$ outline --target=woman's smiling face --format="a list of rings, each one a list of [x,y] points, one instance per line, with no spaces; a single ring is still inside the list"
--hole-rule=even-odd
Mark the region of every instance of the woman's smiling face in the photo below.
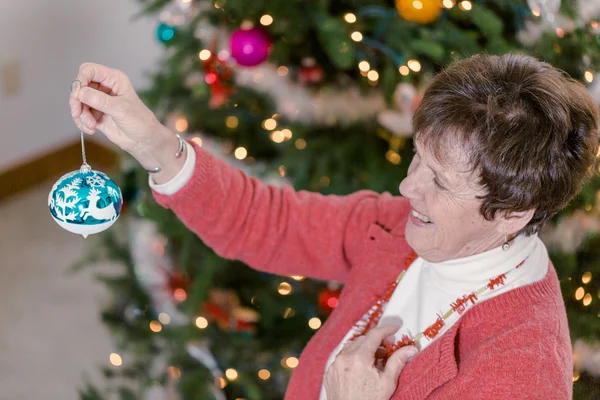
[[[465,257],[486,251],[503,243],[504,239],[504,226],[501,219],[487,221],[480,213],[481,200],[476,197],[485,194],[484,189],[479,185],[476,173],[470,172],[467,157],[458,146],[448,146],[448,165],[441,166],[428,150],[415,141],[415,155],[409,167],[408,175],[400,184],[400,194],[410,200],[411,210],[405,233],[408,244],[424,259],[431,262],[438,262]]]

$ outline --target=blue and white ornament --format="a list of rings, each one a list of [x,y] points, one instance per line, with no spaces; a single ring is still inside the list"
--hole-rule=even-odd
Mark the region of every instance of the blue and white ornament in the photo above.
[[[86,237],[91,234],[102,232],[114,224],[120,214],[123,203],[121,189],[105,173],[93,170],[85,163],[80,170],[73,171],[62,176],[54,185],[49,194],[48,204],[52,217],[60,226],[66,230]]]
[[[105,173],[93,170],[87,162],[85,149],[84,134],[82,129],[84,116],[80,115],[80,134],[83,164],[79,169],[63,175],[53,186],[48,197],[48,206],[53,219],[64,229],[70,232],[82,235],[85,239],[89,235],[101,232],[113,225],[120,215],[123,203],[123,198],[120,188]],[[71,84],[71,92],[73,88],[73,84],[77,82],[82,86],[82,81],[74,80]]]

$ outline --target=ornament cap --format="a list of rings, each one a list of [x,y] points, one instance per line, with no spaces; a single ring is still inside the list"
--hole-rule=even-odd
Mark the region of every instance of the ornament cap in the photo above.
[[[80,171],[80,173],[87,173],[92,171],[92,169],[90,165],[86,163],[85,163],[81,166]]]

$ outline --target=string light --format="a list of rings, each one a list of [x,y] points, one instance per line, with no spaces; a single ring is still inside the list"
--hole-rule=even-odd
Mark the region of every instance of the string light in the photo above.
[[[282,295],[288,295],[292,293],[293,291],[293,287],[287,282],[283,282],[279,284],[278,289],[278,293]]]
[[[239,121],[237,117],[233,116],[228,116],[226,119],[225,123],[227,127],[231,129],[235,129],[239,125]]]
[[[585,210],[589,212],[590,211],[592,210],[592,205],[590,204],[588,204],[585,206]]]
[[[556,28],[556,33],[559,38],[563,38],[565,34],[564,30],[563,29],[559,27],[560,28]]]
[[[408,67],[412,70],[416,72],[419,72],[421,69],[421,64],[416,60],[412,59],[407,62]]]
[[[314,330],[316,330],[320,328],[322,324],[321,320],[319,318],[315,317],[312,317],[308,322],[309,327]]]
[[[279,66],[276,71],[279,76],[283,77],[288,75],[289,71],[289,69],[285,66]]]
[[[355,14],[349,12],[344,15],[344,20],[348,23],[355,23],[357,20],[357,18]]]
[[[282,132],[278,130],[271,132],[270,137],[273,142],[277,143],[281,143],[283,142],[285,138]]]
[[[279,174],[282,178],[286,176],[286,171],[287,173],[286,167],[284,165],[280,165],[278,169]]]
[[[292,318],[295,314],[295,310],[289,307],[284,311],[283,316],[283,318],[286,319]]]
[[[533,15],[537,17],[539,17],[541,13],[541,10],[538,8],[534,8],[531,10]]]
[[[300,138],[295,141],[295,146],[298,150],[302,150],[305,149],[307,144],[305,140]]]
[[[472,9],[472,5],[470,1],[463,1],[459,3],[459,8],[464,11],[468,11]]]
[[[243,147],[239,147],[235,150],[234,155],[237,159],[242,160],[246,158],[248,153],[246,149]]]
[[[272,24],[273,22],[273,17],[267,14],[265,15],[263,15],[260,19],[260,23],[264,26],[268,26]]]
[[[286,128],[281,130],[281,134],[283,135],[284,139],[285,140],[289,140],[291,139],[293,135],[292,136],[292,131],[289,129]]]
[[[589,293],[588,293],[584,296],[583,301],[583,305],[585,306],[589,306],[591,303],[593,298],[591,294]]]
[[[399,67],[399,71],[401,75],[406,76],[410,73],[410,69],[405,65],[403,65]]]
[[[591,272],[588,271],[584,273],[582,277],[582,282],[585,284],[589,283],[591,281],[592,277],[592,276]]]
[[[320,178],[320,182],[321,186],[326,187],[328,187],[330,184],[330,178],[326,176],[324,176]]]
[[[590,23],[592,28],[595,29],[597,29],[599,25],[600,24],[596,21],[591,21],[591,23]]]
[[[305,279],[305,277],[304,276],[300,276],[292,275],[293,276],[289,276],[293,279],[297,281],[301,281]],[[300,138],[299,140],[301,140]]]
[[[219,59],[224,61],[228,59],[230,56],[230,54],[228,50],[223,49],[219,51],[218,56]]]
[[[185,290],[181,288],[178,288],[174,290],[173,295],[174,299],[180,302],[182,302],[186,300],[187,298],[187,294]]]
[[[261,72],[256,72],[253,76],[253,81],[258,84],[262,82],[263,82],[264,78],[264,74]]]
[[[580,300],[584,297],[585,291],[583,287],[580,287],[576,290],[575,295],[576,300]]]
[[[229,381],[235,381],[238,377],[238,372],[234,369],[230,368],[225,371],[225,375]]]
[[[262,125],[265,130],[273,130],[277,127],[277,123],[275,119],[271,118],[264,120]]]
[[[360,71],[367,72],[370,70],[370,65],[368,61],[364,61],[364,60],[360,62],[359,61],[358,67]]]
[[[158,319],[162,324],[166,325],[170,323],[170,317],[167,313],[161,312],[158,317]]]
[[[412,3],[412,5],[415,9],[419,10],[423,8],[423,4],[422,2],[418,0],[414,0]]]
[[[456,4],[454,0],[443,0],[443,6],[448,9],[450,9],[454,7],[455,5]]]
[[[267,380],[270,378],[271,374],[268,370],[264,369],[261,369],[258,373],[259,378],[263,380]]]
[[[367,73],[367,77],[370,81],[375,82],[379,79],[379,75],[377,71],[373,70],[372,70]]]
[[[391,149],[386,152],[386,159],[393,164],[397,165],[401,163],[401,156],[393,150],[392,151]]]
[[[359,42],[362,41],[363,37],[362,33],[356,31],[351,34],[351,39],[355,41],[355,42]]]
[[[149,326],[151,331],[157,333],[161,331],[162,330],[162,326],[160,322],[155,320],[154,320],[150,322]]]
[[[580,377],[579,373],[577,373],[573,376],[573,380],[572,378],[573,382],[579,381],[578,380]]]
[[[209,60],[212,54],[211,51],[207,49],[204,49],[199,52],[199,59],[203,61]]]
[[[122,365],[122,358],[119,354],[115,353],[111,353],[109,357],[109,360],[112,365],[118,367]]]
[[[286,359],[285,363],[287,367],[291,369],[296,368],[299,364],[299,360],[295,357],[290,357]]]
[[[200,329],[204,329],[208,327],[208,321],[206,318],[202,317],[197,317],[195,321],[196,326]]]
[[[594,76],[592,72],[590,71],[585,71],[584,76],[585,80],[589,83],[590,83],[594,80]]]
[[[200,147],[202,147],[203,143],[202,139],[198,137],[195,137],[191,140],[195,143]]]
[[[217,383],[221,389],[224,389],[227,385],[227,381],[222,377],[218,377],[220,378],[216,378]]]
[[[217,77],[216,73],[212,72],[208,73],[207,73],[205,77],[205,81],[208,85],[212,85],[213,84],[217,81],[218,77]]]
[[[560,54],[562,50],[561,46],[557,43],[556,42],[553,46],[553,48],[555,52],[555,53]]]
[[[186,118],[184,117],[179,117],[176,122],[175,125],[175,129],[179,132],[181,133],[186,131],[188,128],[188,122]]]
[[[182,373],[180,369],[174,366],[169,366],[168,368],[168,372],[171,378],[175,379],[176,380],[180,379]]]

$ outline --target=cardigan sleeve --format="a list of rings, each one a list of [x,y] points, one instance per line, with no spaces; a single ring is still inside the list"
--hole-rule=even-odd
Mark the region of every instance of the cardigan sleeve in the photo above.
[[[368,191],[360,191],[346,196],[326,195],[305,191],[295,191],[288,185],[281,187],[268,185],[219,159],[192,142],[196,158],[193,176],[179,191],[169,196],[153,191],[153,196],[159,204],[172,210],[185,225],[218,254],[225,258],[239,260],[256,269],[282,275],[302,275],[320,279],[344,282],[361,249],[360,243],[366,238],[369,225],[376,222],[379,216],[379,208],[390,203],[391,196]]]

